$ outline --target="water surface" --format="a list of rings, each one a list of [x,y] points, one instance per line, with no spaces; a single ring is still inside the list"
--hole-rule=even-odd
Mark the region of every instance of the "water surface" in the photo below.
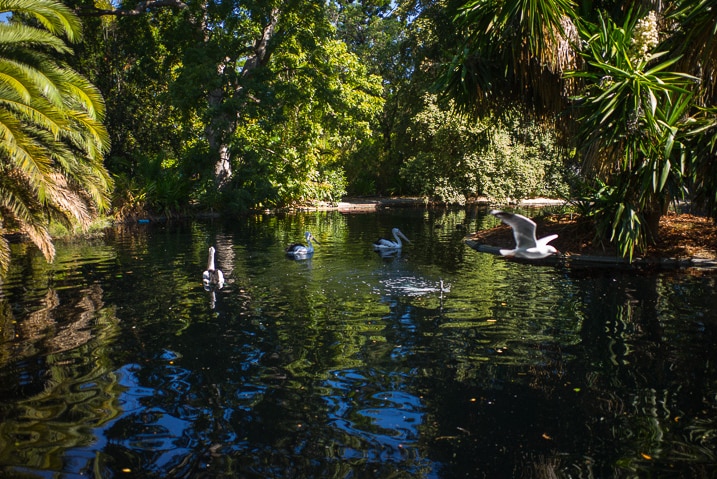
[[[477,210],[429,211],[411,209],[371,214],[310,213],[119,227],[108,232],[106,239],[58,245],[56,264],[48,265],[30,247],[17,245],[12,269],[0,287],[0,477],[174,477],[281,478],[714,477],[717,473],[717,370],[717,297],[714,274],[617,271],[609,268],[576,270],[512,263],[465,247],[464,234],[496,223]],[[372,251],[370,243],[397,225],[412,241],[399,256],[383,258]],[[212,294],[201,287],[208,246],[214,245],[228,284]],[[312,259],[292,262],[282,250],[309,230],[320,242]]]

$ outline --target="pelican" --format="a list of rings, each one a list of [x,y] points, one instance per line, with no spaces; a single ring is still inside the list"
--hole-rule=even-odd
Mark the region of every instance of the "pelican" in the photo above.
[[[526,259],[540,259],[559,253],[557,249],[548,243],[558,237],[557,233],[536,240],[536,223],[530,219],[522,215],[493,210],[490,213],[512,228],[516,245],[515,249],[499,249],[500,254],[507,257],[512,257]]]
[[[202,282],[205,290],[221,289],[224,284],[224,276],[221,270],[215,268],[215,263],[214,259],[215,251],[214,247],[209,247],[208,254],[208,259],[207,270],[203,272],[202,278]]]
[[[307,244],[297,243],[292,244],[286,248],[286,252],[287,256],[292,257],[296,259],[304,258],[309,256],[313,254],[314,250],[312,240],[318,244],[320,244],[311,233],[307,231],[304,235]]]
[[[373,243],[374,250],[378,251],[395,250],[400,250],[403,245],[401,239],[403,239],[410,244],[410,240],[397,228],[393,228],[392,232],[395,242],[385,238],[380,238]]]

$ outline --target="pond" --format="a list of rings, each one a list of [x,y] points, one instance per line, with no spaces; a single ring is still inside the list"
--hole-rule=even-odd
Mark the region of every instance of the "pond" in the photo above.
[[[366,214],[342,214],[335,211],[115,227],[103,239],[59,244],[56,262],[49,266],[30,246],[14,245],[14,262],[0,289],[0,477],[61,478],[396,478],[713,477],[717,476],[717,296],[714,273],[635,271],[608,269],[569,269],[512,262],[467,248],[465,233],[497,224],[482,208],[453,210],[402,209]],[[201,283],[208,247],[214,245],[227,282],[221,290],[207,293]],[[398,256],[382,257],[372,250],[371,242],[398,226],[411,241]],[[284,247],[302,238],[310,230],[320,243],[311,259],[296,261],[284,256]]]

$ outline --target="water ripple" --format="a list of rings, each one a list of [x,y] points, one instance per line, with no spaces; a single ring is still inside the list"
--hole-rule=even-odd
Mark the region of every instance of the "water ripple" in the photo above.
[[[373,371],[367,375],[357,370],[351,369],[332,372],[332,379],[326,381],[325,385],[330,392],[323,397],[329,408],[329,423],[337,430],[345,433],[340,455],[345,459],[363,457],[370,461],[382,462],[391,461],[398,462],[403,461],[411,449],[416,447],[423,418],[423,406],[420,398],[404,390],[389,389],[375,391],[376,385],[371,383],[377,378],[385,378],[386,385],[393,384],[399,385],[406,382],[407,377],[393,372]],[[363,444],[359,446],[355,442],[358,438]]]

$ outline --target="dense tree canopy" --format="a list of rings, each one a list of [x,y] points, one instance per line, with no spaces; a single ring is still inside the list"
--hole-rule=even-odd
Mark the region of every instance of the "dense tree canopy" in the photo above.
[[[455,102],[425,100],[461,38],[453,23],[460,1],[393,2],[372,0],[349,2],[236,2],[195,1],[145,4],[142,16],[133,2],[111,11],[91,5],[77,5],[95,37],[85,44],[79,67],[88,72],[104,92],[109,106],[108,125],[114,144],[107,164],[116,176],[116,213],[125,215],[144,208],[169,214],[194,206],[235,210],[321,200],[334,201],[343,194],[419,194],[456,202],[475,195],[518,198],[538,194],[564,194],[567,186],[554,166],[563,161],[566,150],[550,147],[549,158],[539,145],[557,144],[555,132],[538,127],[529,134],[511,134],[519,104],[510,105],[505,115],[495,115],[478,125],[470,116],[454,116]],[[439,141],[415,135],[450,116],[455,133],[443,126],[443,133],[458,137],[472,128],[486,132],[499,131],[501,135],[486,135],[471,146],[469,138],[459,138],[468,148],[449,161],[455,165],[439,182],[421,162],[448,152]],[[483,171],[502,171],[492,177],[521,184],[496,186]],[[513,147],[495,157],[501,142],[509,138]],[[474,172],[460,172],[469,163]],[[527,183],[523,174],[533,172]]]
[[[383,105],[381,78],[337,37],[335,6],[296,0],[288,2],[188,2],[180,8],[149,10],[145,16],[117,15],[109,21],[87,20],[94,24],[95,42],[87,47],[84,69],[106,72],[96,78],[116,116],[109,115],[109,130],[115,134],[110,162],[123,190],[116,195],[127,212],[133,210],[135,201],[168,214],[195,204],[236,209],[279,205],[297,201],[335,199],[346,191],[345,165],[355,153],[370,146],[371,132]],[[117,65],[107,64],[104,58],[117,59]],[[84,13],[92,11],[78,5]]]

